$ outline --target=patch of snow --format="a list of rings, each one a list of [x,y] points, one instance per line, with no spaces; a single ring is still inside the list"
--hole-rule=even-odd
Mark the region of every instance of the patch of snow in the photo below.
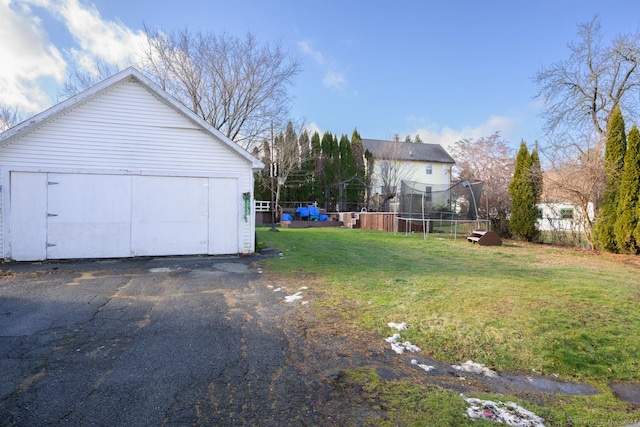
[[[518,405],[512,401],[507,403],[476,399],[477,398],[465,398],[462,396],[470,406],[467,410],[467,414],[472,418],[479,418],[505,424],[516,427],[544,427],[544,419]]]
[[[404,323],[399,323],[389,322],[388,325],[390,328],[394,328],[398,330],[407,330],[409,329],[409,325],[407,323],[403,322]]]
[[[301,303],[302,305],[306,305],[309,304],[309,301],[302,301]]]
[[[431,365],[421,364],[415,359],[412,359],[411,362],[412,365],[416,365],[427,372],[428,372],[435,369],[435,367]]]
[[[400,334],[394,334],[394,335],[385,339],[386,342],[391,344],[391,348],[398,354],[403,354],[405,350],[412,352],[420,352],[421,350],[420,348],[414,345],[408,341],[401,343],[397,343],[401,336]]]
[[[270,289],[273,289],[274,288],[273,285],[268,285],[266,286]]]
[[[310,289],[306,286],[303,286],[298,289],[300,290],[306,290]]]
[[[421,350],[418,346],[414,345],[408,341],[405,341],[403,344],[404,347],[411,352],[421,352]]]
[[[274,288],[273,292],[284,292],[286,289],[286,287],[279,287],[275,289]]]
[[[396,343],[398,339],[402,338],[401,337],[400,334],[394,334],[394,335],[385,339],[386,342],[391,343]]]
[[[149,272],[154,273],[163,273],[172,272],[173,270],[173,269],[166,267],[162,267],[158,268],[153,268],[149,269]]]
[[[302,297],[301,292],[297,292],[296,294],[288,296],[285,296],[284,300],[289,303],[299,299],[300,299],[304,298]]]
[[[392,350],[396,352],[398,354],[403,354],[404,352],[404,348],[403,346],[395,342],[391,344],[391,346]]]
[[[496,372],[486,367],[485,365],[473,362],[469,360],[465,362],[460,365],[452,365],[452,368],[462,371],[480,374],[490,377],[497,377],[498,375]]]

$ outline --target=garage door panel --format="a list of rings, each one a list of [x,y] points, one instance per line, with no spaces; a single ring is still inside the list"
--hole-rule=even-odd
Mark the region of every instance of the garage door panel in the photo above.
[[[48,174],[47,243],[47,259],[74,258],[125,257],[131,255],[130,243],[131,223],[131,177],[122,175],[62,174]]]
[[[238,184],[237,179],[227,178],[209,178],[209,249],[208,253],[212,255],[225,254],[234,254],[239,253],[238,230]]]
[[[12,172],[10,176],[11,195],[10,206],[10,235],[11,257],[17,261],[33,261],[46,259],[47,195],[47,173]]]
[[[132,235],[132,250],[135,255],[157,255],[202,254],[207,252],[208,222],[208,179],[191,177],[136,176],[133,180]]]

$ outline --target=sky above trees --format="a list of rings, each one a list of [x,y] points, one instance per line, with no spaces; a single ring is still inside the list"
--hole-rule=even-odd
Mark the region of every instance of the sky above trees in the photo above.
[[[231,2],[205,1],[177,2],[102,0],[0,0],[0,56],[4,65],[0,69],[0,102],[34,114],[54,104],[66,75],[75,67],[90,68],[95,58],[125,67],[138,53],[144,37],[143,27],[170,31],[185,28],[242,36],[250,30],[260,43],[279,42],[293,56],[302,60],[302,70],[291,91],[293,119],[305,118],[319,130],[350,135],[355,126],[364,138],[390,139],[394,134],[418,136],[425,142],[449,145],[462,138],[478,138],[498,132],[516,148],[522,138],[530,144],[543,138],[539,101],[533,98],[537,91],[531,78],[540,67],[568,57],[567,43],[576,38],[577,24],[589,21],[599,13],[605,40],[640,29],[640,4],[634,1],[560,0],[530,2],[465,0],[453,2],[431,1],[379,2],[329,0],[321,2],[242,0]]]

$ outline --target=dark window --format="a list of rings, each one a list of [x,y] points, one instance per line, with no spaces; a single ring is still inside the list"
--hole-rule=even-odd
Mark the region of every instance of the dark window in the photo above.
[[[560,215],[561,219],[573,219],[573,208],[562,208],[560,211]]]
[[[425,196],[424,198],[425,202],[432,202],[432,187],[430,186],[426,186],[425,189]]]

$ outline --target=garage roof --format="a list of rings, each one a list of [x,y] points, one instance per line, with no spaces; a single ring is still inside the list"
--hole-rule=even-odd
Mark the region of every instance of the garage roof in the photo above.
[[[115,85],[128,80],[136,80],[163,102],[186,117],[212,136],[217,139],[251,163],[253,169],[263,169],[265,165],[221,132],[199,117],[135,68],[130,67],[106,79],[92,87],[60,103],[55,105],[6,131],[0,134],[0,146],[4,145],[65,113],[66,111],[94,98]]]

